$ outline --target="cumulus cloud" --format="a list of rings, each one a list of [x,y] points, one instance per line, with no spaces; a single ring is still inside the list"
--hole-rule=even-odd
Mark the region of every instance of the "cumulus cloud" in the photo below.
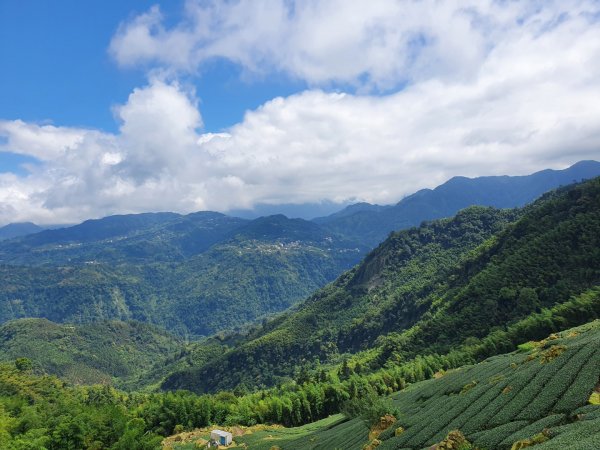
[[[174,81],[152,79],[147,86],[133,90],[126,103],[113,109],[121,127],[118,133],[31,124],[18,121],[0,121],[0,150],[29,154],[43,161],[25,177],[0,173],[0,222],[31,219],[42,223],[79,220],[114,213],[166,210],[185,211],[247,208],[259,203],[293,203],[358,200],[389,204],[423,187],[433,187],[454,175],[524,174],[548,167],[563,168],[578,160],[600,158],[600,47],[599,6],[594,2],[478,2],[470,6],[451,2],[373,2],[373,10],[356,11],[356,2],[267,2],[187,3],[188,20],[167,30],[157,7],[121,27],[111,46],[114,56],[123,64],[158,64],[176,70],[194,71],[207,57],[227,57],[255,71],[283,70],[314,83],[338,81],[382,87],[410,80],[402,89],[385,95],[330,92],[315,88],[284,98],[275,98],[245,115],[244,120],[221,133],[202,133],[202,119],[196,94]],[[404,38],[414,30],[421,32],[412,51]],[[325,14],[325,7],[338,11],[340,23]],[[363,37],[379,25],[374,43]],[[270,11],[265,20],[249,4]],[[314,23],[314,35],[308,36],[309,21]]]
[[[84,138],[86,131],[84,130],[47,125],[41,126],[34,124],[29,124],[19,120],[13,121],[6,121],[2,123],[2,135],[11,136],[10,145],[10,150],[16,153],[25,154],[43,160],[51,160],[80,145]]]
[[[105,133],[100,131],[28,124],[18,121],[0,121],[0,136],[5,137],[0,149],[31,155],[41,159],[42,163],[31,167],[28,177],[16,177],[9,173],[0,178],[0,201],[7,208],[0,212],[0,223],[27,219],[42,222],[70,222],[117,212],[138,212],[146,210],[181,210],[200,209],[204,204],[189,199],[194,195],[197,175],[199,184],[205,175],[201,152],[196,143],[198,136],[197,129],[203,123],[193,95],[184,91],[177,85],[154,80],[148,86],[134,90],[124,105],[115,108],[115,114],[121,125],[118,134]]]
[[[159,8],[155,6],[146,13],[122,24],[111,42],[110,52],[120,65],[156,64],[191,73],[213,58],[224,58],[237,63],[248,71],[261,74],[279,71],[303,80],[314,86],[339,83],[355,86],[363,90],[386,90],[405,83],[435,78],[471,80],[489,54],[508,35],[539,34],[581,15],[595,15],[599,11],[597,2],[589,0],[536,0],[520,2],[491,0],[372,0],[368,2],[351,2],[344,0],[295,0],[211,1],[187,0],[184,19],[173,27],[167,27]]]

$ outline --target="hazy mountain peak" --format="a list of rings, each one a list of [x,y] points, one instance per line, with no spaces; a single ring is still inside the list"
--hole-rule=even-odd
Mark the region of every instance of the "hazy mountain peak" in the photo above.
[[[491,206],[499,208],[510,208],[522,206],[534,200],[544,193],[560,186],[595,177],[600,175],[600,163],[595,161],[581,161],[566,169],[560,170],[547,169],[530,175],[516,176],[488,176],[472,178],[457,175],[433,189],[423,189],[403,199],[393,206],[384,207],[368,206],[358,204],[326,217],[319,218],[317,222],[324,225],[333,231],[355,238],[361,238],[373,246],[380,242],[392,231],[419,225],[422,221],[452,216],[462,209],[472,205]]]
[[[9,239],[26,235],[38,232],[43,230],[43,228],[31,222],[21,222],[19,223],[11,223],[4,226],[0,228],[0,240]]]

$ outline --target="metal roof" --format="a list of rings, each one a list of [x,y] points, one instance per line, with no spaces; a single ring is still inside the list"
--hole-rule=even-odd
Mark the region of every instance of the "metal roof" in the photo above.
[[[225,431],[219,430],[213,430],[212,429],[211,434],[214,433],[220,436],[227,437],[227,436],[231,436],[231,433]]]

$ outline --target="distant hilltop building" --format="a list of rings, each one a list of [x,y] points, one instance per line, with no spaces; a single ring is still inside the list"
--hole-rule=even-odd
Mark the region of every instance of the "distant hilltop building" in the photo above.
[[[228,432],[220,430],[212,430],[214,431],[211,431],[210,439],[211,437],[211,442],[213,441],[219,445],[225,446],[229,446],[232,442],[232,434]]]

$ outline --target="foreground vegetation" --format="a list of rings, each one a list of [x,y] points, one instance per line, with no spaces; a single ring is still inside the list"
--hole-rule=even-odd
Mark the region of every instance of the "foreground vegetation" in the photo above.
[[[302,449],[325,450],[329,449],[362,450],[366,444],[377,445],[377,449],[419,449],[437,445],[441,448],[518,449],[532,446],[536,449],[596,449],[600,432],[600,405],[591,403],[593,389],[600,389],[600,322],[596,321],[581,327],[552,335],[541,341],[527,342],[516,352],[490,358],[478,364],[436,374],[435,378],[414,384],[390,396],[391,402],[388,407],[396,416],[396,420],[374,439],[364,418],[349,419],[339,415],[298,428],[266,430],[237,438],[237,442],[247,444],[249,449],[268,450],[274,444],[283,450]],[[445,441],[447,446],[440,446]]]
[[[357,418],[326,430],[319,428],[321,448],[343,441],[351,448],[363,443],[367,428],[361,416],[370,423],[386,412],[393,412],[399,420],[395,427],[406,429],[403,440],[384,432],[380,439],[391,448],[415,447],[436,440],[450,429],[459,428],[476,443],[492,439],[485,432],[511,430],[510,436],[523,429],[529,432],[536,421],[559,414],[558,418],[541,422],[546,426],[571,424],[574,414],[586,414],[586,418],[597,418],[598,411],[593,406],[584,408],[600,376],[600,322],[596,321],[581,328],[565,332],[544,341],[522,345],[520,353],[494,358],[474,366],[450,371],[476,355],[493,343],[507,342],[575,321],[584,314],[600,314],[600,290],[595,290],[565,304],[516,324],[503,333],[490,336],[484,343],[442,356],[420,358],[366,375],[328,375],[324,381],[312,380],[246,395],[223,392],[213,395],[198,396],[184,391],[160,394],[127,394],[106,386],[70,386],[54,377],[33,375],[30,361],[20,358],[14,365],[0,365],[0,446],[7,449],[156,449],[163,436],[216,423],[251,425],[258,423],[280,423],[292,426],[312,422],[343,410]],[[289,448],[305,448],[314,436],[280,430],[282,442],[289,441]],[[481,409],[468,409],[478,398],[498,399],[497,408],[483,409],[487,402],[480,403]],[[377,399],[404,388],[408,383],[413,385],[393,397],[393,406]],[[263,441],[258,433],[255,437],[246,439],[247,443],[261,447]],[[419,381],[444,374],[441,378],[423,383]],[[566,427],[564,432],[579,433],[578,429]],[[512,417],[518,408],[522,418]],[[499,434],[505,441],[510,434]],[[593,423],[581,423],[586,427],[593,427]]]

